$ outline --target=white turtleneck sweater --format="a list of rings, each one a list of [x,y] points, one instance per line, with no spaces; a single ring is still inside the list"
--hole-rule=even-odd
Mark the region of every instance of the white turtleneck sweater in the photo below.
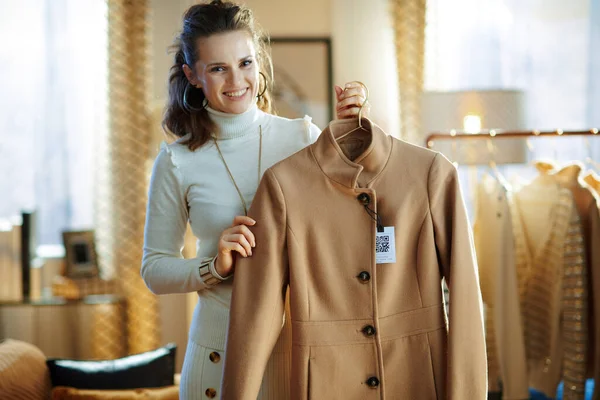
[[[210,288],[203,283],[199,272],[200,259],[217,255],[219,237],[223,230],[232,225],[233,217],[244,214],[241,200],[212,140],[192,153],[179,139],[176,143],[163,146],[155,161],[150,184],[145,230],[144,250],[141,272],[146,285],[156,294],[184,293],[198,291],[199,300],[195,309],[189,339],[202,346],[223,350],[228,322],[232,283],[230,279]],[[249,207],[258,186],[259,131],[262,127],[262,173],[269,167],[314,142],[321,131],[308,117],[292,120],[271,115],[263,112],[254,105],[243,114],[226,114],[209,109],[210,116],[218,126],[217,140],[227,164]],[[181,252],[188,220],[197,239],[197,259],[183,259]]]

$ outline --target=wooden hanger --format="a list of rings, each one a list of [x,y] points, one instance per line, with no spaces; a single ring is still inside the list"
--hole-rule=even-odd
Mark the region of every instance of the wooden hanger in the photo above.
[[[362,111],[365,105],[367,104],[369,96],[369,91],[366,85],[359,81],[355,81],[365,88],[366,93],[366,97],[359,109],[358,116],[358,127],[354,128],[335,139],[338,143],[340,141],[354,132],[361,130],[367,132],[367,133],[371,133],[371,131],[362,125]]]

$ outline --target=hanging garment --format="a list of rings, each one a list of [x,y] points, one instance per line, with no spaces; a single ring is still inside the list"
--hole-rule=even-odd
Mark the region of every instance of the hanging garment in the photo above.
[[[583,399],[585,384],[585,362],[587,350],[587,274],[581,224],[571,191],[560,187],[549,175],[542,175],[513,195],[511,205],[516,255],[516,267],[521,302],[529,382],[530,386],[553,398],[561,378],[565,383],[564,399]]]
[[[584,180],[595,193],[600,196],[600,176],[596,175],[592,170],[585,175]]]
[[[527,372],[517,277],[515,267],[515,257],[512,220],[509,205],[510,194],[498,180],[485,174],[477,186],[475,221],[473,231],[481,284],[481,288],[485,309],[486,344],[488,363],[489,392],[502,392],[503,399],[529,399]]]
[[[600,199],[581,178],[582,172],[582,167],[576,163],[565,167],[558,171],[549,175],[563,187],[570,190],[573,196],[577,210],[581,220],[583,230],[588,277],[588,295],[590,299],[588,306],[589,330],[589,345],[590,351],[588,356],[589,371],[594,371],[592,376],[596,382],[600,382],[600,214],[599,209]],[[600,385],[595,385],[595,392],[596,399],[600,394]],[[564,391],[568,390],[567,384]]]
[[[257,223],[252,229],[257,240],[252,256],[236,262],[230,322],[227,341],[222,395],[224,400],[251,400],[257,395],[265,366],[281,327],[286,288],[289,284],[292,327],[292,357],[291,390],[293,399],[364,400],[420,399],[484,400],[487,396],[485,350],[480,289],[471,233],[455,167],[441,155],[388,136],[378,127],[366,119],[367,131],[355,132],[339,142],[335,140],[355,126],[356,121],[341,120],[330,123],[315,143],[267,170],[260,185],[249,214]],[[448,282],[450,295],[449,318],[445,319],[441,286],[442,277]],[[390,240],[376,240],[379,225],[396,229]],[[395,262],[376,263],[376,249],[387,256],[395,244]]]

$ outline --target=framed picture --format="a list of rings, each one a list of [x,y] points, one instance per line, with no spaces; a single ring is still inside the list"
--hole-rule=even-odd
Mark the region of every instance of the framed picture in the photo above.
[[[299,38],[271,37],[274,81],[273,94],[273,102],[276,114],[288,118],[301,118],[308,114],[319,128],[324,129],[333,118],[334,92],[333,88],[332,57],[331,40],[327,38]]]
[[[65,249],[65,275],[71,279],[97,277],[99,273],[95,248],[95,240],[94,231],[63,231],[63,241]]]

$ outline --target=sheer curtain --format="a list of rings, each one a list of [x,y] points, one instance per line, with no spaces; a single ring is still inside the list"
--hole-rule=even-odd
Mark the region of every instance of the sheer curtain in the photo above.
[[[587,129],[600,126],[600,4],[600,0],[575,0],[569,1],[549,0],[428,0],[427,11],[425,90],[521,89],[526,93],[527,129],[553,130],[557,129],[570,130]],[[532,141],[532,158],[552,158],[560,162],[587,159],[600,160],[600,137],[586,139],[580,138],[541,140]]]
[[[23,210],[35,210],[37,214],[38,244],[61,244],[61,230],[92,229],[94,221],[93,206],[94,191],[95,146],[107,130],[107,9],[105,0],[9,0],[0,2],[0,112],[0,203],[0,219],[18,215]]]

